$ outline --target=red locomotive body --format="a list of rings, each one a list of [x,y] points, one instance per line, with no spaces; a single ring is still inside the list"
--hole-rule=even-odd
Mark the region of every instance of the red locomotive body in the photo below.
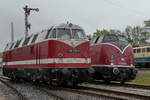
[[[91,65],[90,53],[89,48],[89,42],[85,37],[84,31],[83,30],[80,26],[72,24],[62,24],[57,26],[56,26],[37,34],[32,34],[32,35],[18,41],[7,44],[7,45],[4,52],[3,53],[3,74],[13,79],[18,79],[22,78],[28,80],[37,81],[41,81],[54,85],[75,85],[82,82],[88,81],[90,78],[90,74],[92,73],[91,69],[89,69]]]
[[[126,38],[124,36],[120,35],[110,34],[106,34],[106,35],[98,37],[93,38],[91,41],[91,49],[90,47],[91,55],[91,60],[92,66],[95,70],[94,76],[94,79],[101,79],[107,81],[105,82],[116,81],[120,81],[124,83],[126,81],[135,79],[137,71],[136,70],[134,66],[134,59],[133,50],[131,46],[128,42]]]

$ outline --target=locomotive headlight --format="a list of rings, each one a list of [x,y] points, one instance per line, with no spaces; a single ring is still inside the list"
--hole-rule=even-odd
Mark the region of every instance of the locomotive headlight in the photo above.
[[[114,55],[111,55],[110,58],[111,65],[115,65],[113,64],[114,60],[113,62],[114,58]]]

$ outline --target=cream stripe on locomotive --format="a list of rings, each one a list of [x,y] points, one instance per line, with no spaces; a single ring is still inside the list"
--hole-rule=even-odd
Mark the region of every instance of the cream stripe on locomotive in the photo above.
[[[123,54],[126,49],[130,46],[130,44],[126,46],[123,50],[124,51],[119,50],[121,49],[116,46],[112,44],[108,43],[101,43],[103,44],[107,44],[115,47],[116,48]]]
[[[92,65],[92,67],[136,67],[134,66],[130,66],[118,65]]]
[[[90,58],[84,59],[86,58],[48,58],[50,59],[46,59],[34,60],[29,60],[19,61],[7,62],[3,62],[3,65],[19,65],[26,64],[24,65],[29,64],[36,64],[36,61],[38,64],[40,60],[40,64],[60,64],[75,63],[80,63],[87,64],[91,63],[91,59]]]
[[[121,49],[116,46],[110,43],[102,43],[99,45],[105,44],[110,45],[116,48],[123,54],[126,49],[130,46],[132,46],[130,44],[126,46],[123,50],[124,51],[119,50]],[[98,45],[100,44],[96,44],[94,45]]]

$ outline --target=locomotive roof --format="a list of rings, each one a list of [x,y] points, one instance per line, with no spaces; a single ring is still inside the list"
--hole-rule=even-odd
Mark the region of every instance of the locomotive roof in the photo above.
[[[66,24],[62,23],[64,24],[55,25],[57,26],[52,26],[49,28],[45,30],[43,30],[40,32],[34,33],[27,36],[26,38],[24,37],[12,42],[10,42],[6,45],[5,50],[10,50],[15,48],[15,46],[20,47],[23,45],[27,38],[29,38],[29,40],[27,44],[25,45],[29,45],[32,44],[32,41],[36,34],[37,36],[38,34],[37,38],[34,43],[40,42],[45,40],[45,36],[46,36],[48,30],[56,28],[67,28],[71,29],[69,28],[74,29],[80,29],[84,30],[78,25],[77,25],[69,23]],[[19,43],[18,44],[20,45],[17,45],[17,43],[18,41]]]
[[[59,25],[58,25],[53,28],[67,28],[78,29],[82,29],[79,25],[71,24],[73,23],[65,24],[64,23]]]

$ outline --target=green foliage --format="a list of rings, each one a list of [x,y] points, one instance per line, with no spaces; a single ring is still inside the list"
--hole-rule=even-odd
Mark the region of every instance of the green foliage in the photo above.
[[[149,29],[150,27],[150,20],[146,20],[148,21],[144,21],[145,26],[144,27],[138,26],[133,26],[135,27],[128,26],[126,27],[124,32],[122,32],[119,30],[113,29],[109,30],[105,29],[101,30],[97,29],[96,32],[93,33],[93,36],[90,35],[90,36],[87,37],[91,37],[90,38],[95,36],[99,36],[112,33],[115,34],[121,34],[127,37],[128,40],[131,45],[140,45],[147,44],[146,39],[147,41],[150,37],[150,33],[149,35],[150,31]]]
[[[95,33],[93,33],[93,36],[101,36],[107,34],[109,34],[109,31],[105,29],[101,30],[97,29]]]
[[[86,35],[88,39],[91,39],[92,37],[92,35],[90,34],[88,35]]]

